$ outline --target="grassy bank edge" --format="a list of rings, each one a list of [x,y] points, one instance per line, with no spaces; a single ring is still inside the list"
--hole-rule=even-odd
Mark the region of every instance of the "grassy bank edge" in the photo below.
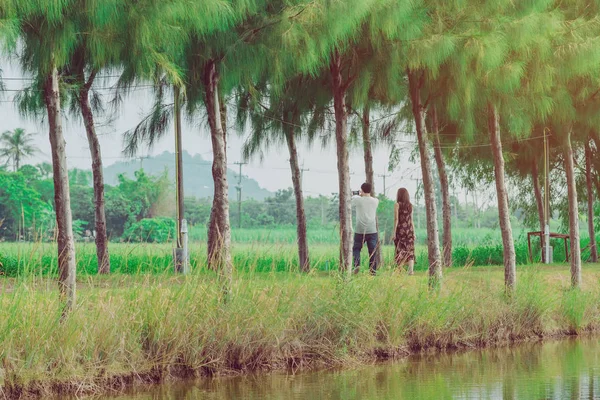
[[[248,354],[236,357],[235,352],[240,350],[233,341],[214,353],[232,358],[226,362],[186,362],[183,356],[174,354],[144,366],[132,365],[131,371],[112,373],[97,369],[88,374],[67,379],[35,379],[24,383],[19,372],[11,369],[3,359],[4,385],[0,390],[2,397],[9,399],[40,398],[46,396],[117,394],[131,387],[202,377],[277,371],[302,371],[349,366],[401,358],[422,352],[442,352],[504,346],[600,332],[600,312],[597,292],[588,289],[599,280],[596,271],[587,274],[588,291],[572,291],[553,273],[540,279],[542,274],[534,273],[521,280],[520,290],[513,299],[500,298],[498,289],[489,294],[490,288],[500,289],[500,269],[492,275],[476,271],[460,272],[450,277],[443,293],[431,295],[422,290],[426,280],[416,278],[418,285],[408,287],[402,285],[414,283],[405,276],[360,277],[349,284],[341,284],[332,278],[296,277],[281,281],[277,277],[257,275],[252,279],[238,280],[237,298],[265,305],[277,300],[265,300],[255,296],[269,290],[269,294],[334,292],[321,301],[305,302],[306,312],[321,313],[319,319],[307,322],[297,315],[302,306],[284,309],[285,318],[291,315],[297,318],[298,332],[332,319],[333,331],[318,326],[305,337],[319,336],[313,344],[292,340],[271,344],[271,348],[261,348],[271,338],[268,327],[262,342],[258,339],[255,348],[251,348],[252,336],[261,332],[255,325],[248,325],[251,332],[239,337]],[[395,309],[384,305],[396,298],[392,292],[395,284],[406,290],[409,298],[397,304],[416,307],[388,317],[384,315]],[[165,288],[146,280],[142,296],[148,301]],[[252,314],[255,309],[242,303],[228,307],[229,312]],[[179,293],[199,284],[195,278],[184,283]],[[158,338],[154,346],[160,347],[173,338],[166,336],[162,344]],[[380,311],[381,315],[363,316],[374,309]],[[291,286],[292,290],[274,289],[273,286]],[[500,311],[488,310],[493,305],[504,308]],[[337,331],[345,327],[352,332],[344,334]],[[83,294],[89,301],[101,298]],[[374,298],[379,306],[368,308]],[[388,326],[398,318],[399,326]],[[254,313],[254,318],[270,319]],[[274,312],[280,309],[280,304],[272,307]],[[347,306],[357,304],[356,310]]]
[[[584,337],[598,335],[600,331],[600,327],[593,327],[577,333],[566,330],[559,330],[542,334],[533,332],[528,336],[508,341],[474,345],[462,342],[454,343],[445,348],[441,348],[434,346],[411,349],[408,345],[396,348],[374,348],[370,351],[352,360],[347,360],[347,364],[337,363],[332,364],[314,360],[280,360],[270,368],[250,371],[246,370],[212,372],[204,368],[192,368],[187,366],[177,365],[154,367],[147,371],[138,371],[106,377],[80,380],[63,381],[59,380],[35,381],[25,384],[13,383],[0,388],[0,393],[4,399],[36,399],[55,396],[96,396],[105,394],[117,396],[125,393],[130,390],[148,388],[152,386],[180,381],[190,381],[194,379],[213,378],[235,375],[280,372],[293,373],[340,368],[358,363],[364,365],[383,362],[399,361],[407,357],[425,353],[430,354],[436,354],[512,346],[528,343],[556,340],[561,340],[580,336]]]

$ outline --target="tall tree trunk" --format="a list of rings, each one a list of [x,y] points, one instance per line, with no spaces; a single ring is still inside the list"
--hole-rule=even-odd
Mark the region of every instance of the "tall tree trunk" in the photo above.
[[[309,253],[307,242],[307,226],[302,187],[301,173],[299,165],[297,149],[294,134],[294,130],[292,126],[286,125],[286,139],[290,156],[290,166],[292,174],[292,178],[296,203],[297,231],[298,251],[300,268],[302,272],[309,272],[310,268]]]
[[[437,220],[437,214],[432,170],[430,153],[427,147],[428,143],[427,132],[425,124],[425,111],[421,99],[421,95],[420,91],[423,84],[424,74],[420,71],[416,71],[407,69],[409,84],[410,95],[417,134],[420,155],[427,224],[428,253],[429,269],[429,287],[435,287],[441,285],[442,274],[442,270],[439,241],[439,234]]]
[[[362,121],[362,132],[364,156],[366,182],[372,185],[372,195],[375,195],[375,186],[373,162],[373,157],[370,127],[370,107],[368,102],[363,108]],[[385,238],[379,235],[375,256],[377,261],[377,265],[382,265],[382,244]],[[378,217],[377,219],[377,228],[379,232]],[[385,193],[383,193],[384,197]]]
[[[225,100],[220,94],[219,97],[219,106],[221,122],[221,126],[223,131],[225,145],[227,145],[227,103],[226,105]]]
[[[95,238],[98,268],[98,274],[106,274],[110,273],[110,261],[108,247],[107,228],[105,210],[103,168],[100,144],[95,130],[95,126],[92,109],[89,100],[89,91],[96,75],[96,71],[92,72],[86,83],[84,80],[83,71],[81,71],[80,78],[80,82],[83,85],[80,90],[79,101],[91,155],[92,161],[93,184],[95,212]]]
[[[371,138],[370,129],[370,108],[368,103],[363,107],[362,122],[362,134],[364,155],[365,169],[366,182],[372,185],[372,193],[376,192],[375,191],[374,171],[373,164],[373,158]]]
[[[182,232],[181,234],[182,221],[184,218],[184,194],[183,173],[182,150],[181,110],[180,87],[174,86],[175,126],[175,141],[176,163],[176,183],[177,213],[177,247],[182,249],[183,245]]]
[[[516,288],[516,260],[508,200],[508,194],[505,182],[505,174],[503,153],[498,113],[496,108],[493,104],[488,104],[488,126],[494,163],[495,176],[499,215],[499,221],[501,230],[503,245],[503,253],[505,272],[505,286],[508,293],[513,292]]]
[[[449,187],[449,183],[446,171],[445,164],[441,148],[437,110],[434,105],[432,108],[432,121],[434,145],[434,154],[439,176],[442,193],[443,230],[443,254],[442,258],[444,267],[448,267],[452,266],[452,214]]]
[[[532,180],[536,202],[541,235],[540,234],[541,248],[542,248],[541,255],[542,262],[545,263],[545,238],[544,234],[545,228],[544,205],[539,179],[539,171],[536,158],[534,158],[532,162]]]
[[[598,261],[598,253],[595,235],[594,218],[594,195],[592,185],[592,156],[589,141],[586,141],[585,146],[586,168],[587,205],[588,211],[588,231],[590,239],[590,258],[592,262],[597,263]]]
[[[216,270],[218,265],[214,262],[216,255],[218,238],[220,235],[220,228],[217,222],[216,214],[214,204],[215,201],[213,197],[213,206],[210,213],[208,230],[207,239],[207,267],[210,269]]]
[[[341,60],[339,54],[335,53],[331,63],[330,68],[333,84],[334,110],[335,110],[336,128],[337,163],[339,182],[339,202],[340,224],[340,270],[350,275],[352,271],[352,242],[351,197],[350,179],[348,146],[347,123],[348,115],[345,100],[347,88],[347,84],[343,82],[341,67]]]
[[[48,116],[49,134],[52,154],[53,174],[55,197],[55,209],[58,232],[57,238],[59,275],[59,289],[64,306],[63,317],[72,309],[76,299],[76,284],[75,280],[76,268],[76,260],[72,226],[72,220],[66,150],[66,143],[63,135],[61,115],[59,86],[57,69],[53,67],[44,84],[44,98]]]
[[[209,225],[207,243],[208,259],[213,260],[219,235],[220,228],[216,226],[217,220],[215,217],[215,209],[214,206],[211,210],[209,221]],[[219,94],[219,108],[220,112],[221,126],[223,133],[224,146],[227,147],[227,107],[222,97]],[[209,262],[208,268],[213,270],[214,264]]]
[[[592,131],[591,136],[595,146],[595,154],[593,153],[592,161],[594,162],[594,166],[593,170],[594,174],[594,184],[596,188],[596,193],[599,198],[600,196],[600,163],[599,159],[600,147],[600,140],[596,131]]]
[[[581,284],[581,254],[580,245],[579,222],[578,200],[577,195],[574,165],[573,151],[571,143],[571,128],[568,129],[564,146],[564,159],[568,192],[569,212],[570,242],[571,248],[570,252],[571,258],[571,282],[573,287],[578,288]]]
[[[214,183],[214,193],[209,236],[213,238],[212,250],[209,246],[208,261],[210,267],[220,272],[221,276],[225,279],[226,291],[230,288],[233,270],[230,248],[231,242],[230,229],[227,172],[226,143],[223,129],[219,103],[218,88],[218,75],[215,62],[211,61],[206,64],[204,80],[206,97],[205,101],[210,129],[213,152],[213,158],[212,171]]]

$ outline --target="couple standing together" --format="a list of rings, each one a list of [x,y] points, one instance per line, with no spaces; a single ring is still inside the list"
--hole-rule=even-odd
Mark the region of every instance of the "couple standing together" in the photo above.
[[[368,247],[370,272],[374,276],[378,266],[376,250],[379,243],[376,217],[379,200],[371,196],[372,186],[368,183],[363,183],[359,192],[352,197],[352,206],[356,211],[356,219],[353,250],[354,266],[354,273],[358,273],[360,266],[360,254],[365,241]],[[408,273],[412,276],[414,267],[414,252],[415,234],[412,216],[412,207],[408,191],[404,188],[400,188],[397,193],[394,209],[394,226],[392,238],[395,246],[395,263],[399,268],[408,263]]]

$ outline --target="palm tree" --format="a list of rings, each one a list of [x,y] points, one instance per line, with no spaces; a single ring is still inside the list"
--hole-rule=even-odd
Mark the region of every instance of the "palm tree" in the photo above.
[[[51,177],[52,175],[52,164],[45,162],[36,165],[43,179],[47,179]]]
[[[0,157],[5,158],[7,165],[11,163],[15,172],[19,170],[21,163],[24,158],[32,156],[39,152],[39,149],[33,144],[35,133],[26,132],[24,128],[17,128],[12,131],[4,131],[0,137]]]

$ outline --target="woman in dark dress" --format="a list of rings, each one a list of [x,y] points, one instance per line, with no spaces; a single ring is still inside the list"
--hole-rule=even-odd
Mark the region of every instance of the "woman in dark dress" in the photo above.
[[[395,260],[398,267],[402,267],[408,263],[408,271],[409,275],[413,275],[414,271],[414,263],[415,257],[414,253],[415,233],[412,215],[412,206],[408,191],[404,188],[400,188],[397,193],[397,201],[395,205],[394,232],[393,241],[395,245]]]

